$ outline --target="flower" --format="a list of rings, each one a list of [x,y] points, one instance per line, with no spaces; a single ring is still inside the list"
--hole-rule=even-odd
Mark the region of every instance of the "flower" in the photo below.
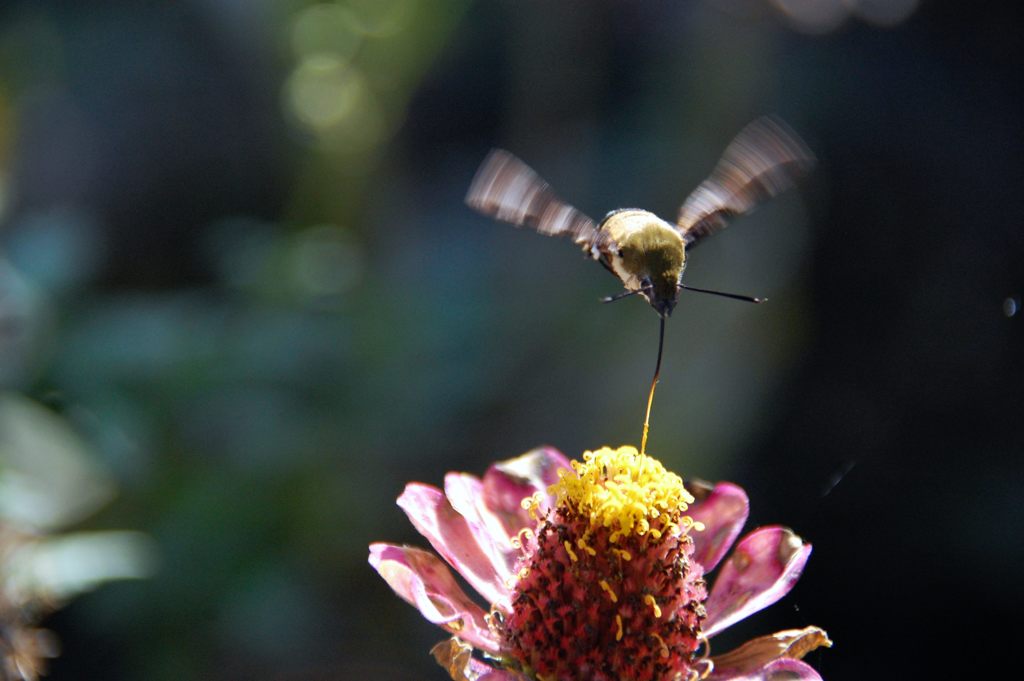
[[[722,562],[748,517],[748,500],[742,488],[730,483],[684,487],[682,479],[633,447],[603,448],[570,462],[557,450],[545,447],[491,466],[482,479],[463,473],[448,473],[443,490],[421,483],[409,483],[397,503],[432,546],[491,606],[487,613],[463,592],[448,567],[434,554],[415,547],[372,543],[368,560],[398,595],[419,609],[422,615],[455,636],[432,653],[456,681],[674,680],[753,681],[780,678],[808,681],[821,678],[801,657],[817,647],[832,645],[824,631],[813,626],[757,638],[724,655],[709,657],[709,639],[731,625],[779,600],[796,584],[812,548],[789,529],[779,526],[760,527],[739,540],[709,589],[703,576]],[[475,648],[485,659],[472,657]]]

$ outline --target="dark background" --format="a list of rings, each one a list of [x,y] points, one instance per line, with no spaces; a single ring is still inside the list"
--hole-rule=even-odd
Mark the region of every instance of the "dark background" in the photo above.
[[[719,652],[751,636],[813,623],[826,628],[837,645],[809,659],[830,680],[972,676],[1010,656],[1020,635],[1022,535],[1022,295],[1024,280],[1024,50],[1012,3],[907,2],[821,3],[817,18],[799,14],[801,2],[422,2],[6,2],[0,10],[0,239],[4,272],[2,388],[44,405],[80,435],[83,453],[104,467],[119,495],[73,529],[129,528],[153,537],[161,566],[149,580],[112,583],[78,598],[46,621],[63,642],[51,679],[314,678],[445,678],[426,653],[443,635],[393,595],[365,563],[367,543],[378,540],[420,542],[392,501],[408,479],[440,484],[446,470],[484,471],[489,462],[550,442],[571,456],[604,444],[637,443],[656,342],[656,316],[636,299],[601,307],[618,283],[567,244],[492,223],[461,203],[473,172],[491,145],[514,150],[582,210],[597,218],[616,206],[642,206],[670,218],[740,127],[763,113],[777,113],[804,136],[820,163],[803,185],[712,238],[691,254],[689,284],[770,297],[759,307],[690,294],[672,317],[648,449],[685,478],[733,479],[751,494],[751,524],[787,523],[816,547],[803,579],[788,598],[715,640]]]

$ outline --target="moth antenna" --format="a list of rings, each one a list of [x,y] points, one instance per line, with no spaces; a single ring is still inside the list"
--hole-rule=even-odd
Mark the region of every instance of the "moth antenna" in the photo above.
[[[690,291],[715,295],[741,301],[759,304],[767,301],[767,298],[761,298],[712,290],[698,288],[679,283],[678,288]]]
[[[656,387],[659,381],[660,370],[662,358],[665,326],[665,317],[661,315],[660,319],[659,340],[656,365],[650,388],[643,428],[640,453],[645,454],[647,440],[649,429],[649,420]]]

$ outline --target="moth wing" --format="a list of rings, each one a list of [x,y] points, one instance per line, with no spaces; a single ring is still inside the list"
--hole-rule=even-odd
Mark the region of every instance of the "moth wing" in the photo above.
[[[483,161],[472,182],[466,197],[466,203],[472,208],[495,219],[531,229],[546,236],[568,237],[595,258],[613,247],[612,241],[604,231],[600,230],[593,220],[572,206],[559,199],[548,183],[516,156],[504,150],[494,148]]]
[[[729,144],[710,176],[696,188],[681,206],[677,221],[677,226],[687,244],[725,227],[729,218],[749,212],[760,202],[784,191],[790,187],[815,164],[815,158],[799,136],[780,120],[772,117],[763,117],[747,125]]]

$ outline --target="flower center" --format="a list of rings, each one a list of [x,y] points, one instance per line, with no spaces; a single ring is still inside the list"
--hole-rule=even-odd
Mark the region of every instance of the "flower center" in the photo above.
[[[556,507],[569,509],[588,518],[592,529],[607,528],[611,530],[609,541],[615,543],[623,536],[651,534],[657,540],[661,535],[685,533],[694,523],[681,513],[695,500],[685,489],[679,476],[666,470],[660,462],[647,455],[639,454],[634,447],[622,447],[615,450],[606,447],[594,452],[584,452],[583,462],[570,462],[577,476],[564,475],[548,490],[556,497]]]
[[[513,595],[513,611],[500,627],[509,651],[523,670],[542,680],[644,681],[686,676],[693,666],[707,594],[701,566],[691,562],[693,546],[688,533],[695,523],[682,513],[693,500],[678,476],[665,470],[661,463],[630,446],[584,453],[583,462],[571,462],[576,475],[567,472],[548,490],[555,499],[555,508],[537,522],[536,543],[525,553]],[[536,511],[540,499],[523,502]]]

